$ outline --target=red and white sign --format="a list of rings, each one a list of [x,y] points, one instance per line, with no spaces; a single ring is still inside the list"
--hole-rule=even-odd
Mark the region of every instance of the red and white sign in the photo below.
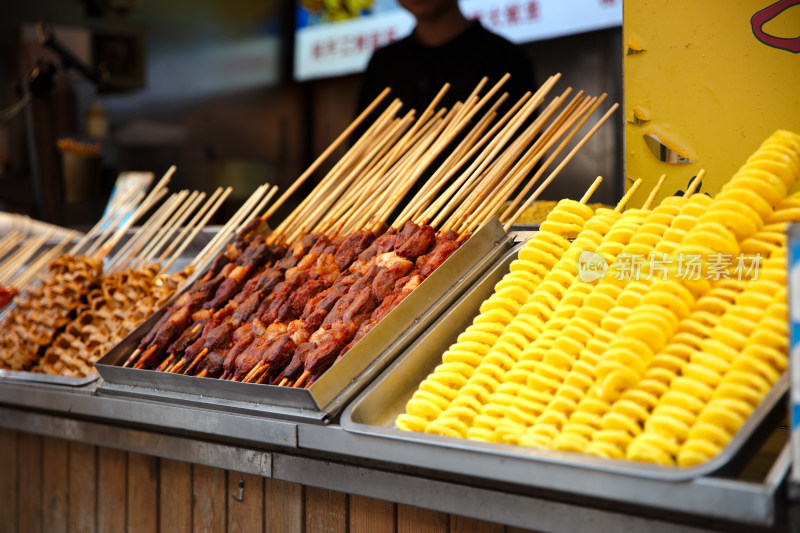
[[[406,36],[413,30],[415,23],[413,17],[401,8],[344,21],[319,24],[298,29],[296,36],[294,74],[297,81],[346,74],[363,71],[375,49]],[[531,42],[622,25],[622,0],[574,0],[567,2],[556,0],[461,0],[461,7],[466,16],[477,19],[488,29],[516,43]]]

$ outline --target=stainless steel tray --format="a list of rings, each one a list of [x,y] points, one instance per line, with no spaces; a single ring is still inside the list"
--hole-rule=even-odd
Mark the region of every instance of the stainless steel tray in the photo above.
[[[398,430],[394,424],[396,417],[405,411],[405,406],[422,381],[441,363],[441,356],[478,313],[481,303],[492,294],[496,283],[507,273],[521,246],[517,246],[505,254],[389,367],[343,413],[340,422],[344,429],[351,432],[446,449],[452,452],[451,460],[464,463],[464,471],[495,471],[505,479],[517,479],[521,483],[529,482],[532,476],[544,475],[543,466],[551,476],[553,466],[564,466],[564,476],[578,469],[590,469],[615,475],[614,480],[619,474],[665,481],[683,481],[714,473],[727,476],[735,472],[758,447],[758,437],[770,434],[762,429],[777,423],[785,409],[788,377],[784,374],[728,445],[718,456],[698,466],[687,468],[674,468],[622,460],[603,459],[581,454],[532,449],[519,446],[484,442]]]
[[[4,380],[74,387],[84,386],[97,380],[98,374],[81,378],[46,374],[33,372],[5,370],[0,369],[0,383]],[[169,272],[177,272],[185,268],[215,235],[219,231],[219,227],[205,227],[196,237],[193,241],[171,266]],[[131,228],[122,238],[110,255],[111,256],[125,245],[127,241],[139,228]],[[199,276],[205,265],[201,265],[188,279],[186,286]],[[0,319],[2,319],[7,311],[13,308],[14,304],[13,299],[10,304],[0,311]],[[62,242],[56,239],[52,239],[45,243],[45,247],[54,247]],[[19,269],[24,270],[27,264]]]
[[[286,416],[287,408],[296,409],[296,418],[327,423],[351,399],[482,275],[484,271],[512,246],[512,240],[503,230],[495,218],[481,228],[343,357],[306,390],[262,384],[253,384],[127,368],[120,366],[166,309],[160,310],[95,364],[105,382],[120,386],[129,386],[125,393],[162,401],[172,401],[159,391],[167,391],[189,395],[196,402],[201,402],[207,407],[223,409],[229,408],[217,399],[261,404],[265,415]],[[112,393],[120,388],[102,385],[98,391]]]
[[[0,384],[3,380],[16,381],[20,381],[38,383],[43,383],[51,385],[60,385],[74,387],[84,386],[97,380],[99,375],[95,374],[81,378],[22,371],[16,371],[0,369]]]

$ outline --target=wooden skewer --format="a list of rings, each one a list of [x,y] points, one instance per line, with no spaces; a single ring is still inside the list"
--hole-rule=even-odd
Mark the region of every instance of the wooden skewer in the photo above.
[[[148,243],[163,224],[166,218],[187,192],[185,190],[170,195],[162,204],[133,234],[115,255],[107,259],[108,266],[105,270],[112,273],[117,267],[123,267],[133,260],[137,253]]]
[[[244,220],[247,215],[263,193],[267,186],[263,185],[258,187],[244,203],[224,225],[219,230],[216,234],[206,245],[196,257],[193,263],[196,265],[202,264],[215,252],[217,247],[223,242],[229,238],[234,228],[238,227]],[[232,187],[227,188],[232,191]],[[216,199],[215,202],[211,205],[215,205]]]
[[[467,231],[473,220],[478,220],[476,208],[481,205],[487,207],[492,204],[488,200],[501,176],[522,150],[531,140],[551,114],[561,105],[572,88],[568,88],[562,96],[558,97],[549,105],[544,114],[536,119],[517,140],[503,150],[503,148],[521,125],[521,121],[517,118],[515,123],[511,123],[496,141],[495,147],[488,157],[478,169],[481,173],[480,185],[476,179],[477,175],[473,176],[473,180],[461,190],[453,201],[459,203],[452,216],[441,228],[445,230],[454,229],[461,225],[459,233]],[[530,115],[541,100],[532,98],[521,113],[524,119]]]
[[[11,252],[6,260],[0,261],[0,269],[2,269],[4,263],[12,258],[18,252],[12,251],[25,239],[21,233],[13,232],[8,236],[14,236],[9,240],[7,236],[5,243],[0,246],[0,258],[4,256],[9,252]]]
[[[536,154],[523,168],[520,172],[526,175],[538,163],[539,159],[559,141],[563,135],[569,132],[559,145],[555,148],[511,204],[504,212],[501,219],[506,219],[526,196],[539,179],[600,103],[603,99],[591,98],[578,104],[577,95],[568,107],[548,128],[543,136],[535,145]]]
[[[687,189],[685,196],[688,198],[692,196],[698,189],[706,173],[706,169],[701,169],[696,176],[692,181],[690,185]]]
[[[308,177],[312,175],[332,152],[347,138],[380,103],[389,93],[391,89],[385,88],[373,101],[334,141],[312,164],[285,192],[277,202],[278,205],[282,205],[284,201],[296,191]],[[264,221],[273,215],[277,208],[273,206],[263,217]]]
[[[263,361],[259,361],[243,379],[242,382],[251,382],[269,369],[270,365],[269,363],[263,363]]]
[[[0,242],[0,259],[16,247],[19,243],[23,241],[25,237],[21,232],[16,231],[12,231],[3,238]]]
[[[386,207],[376,217],[379,223],[388,216],[407,193],[421,174],[455,137],[472,118],[497,92],[511,75],[505,74],[491,90],[473,106],[464,105],[463,114],[455,117],[455,125],[447,130],[447,134],[441,136],[427,149],[420,162],[416,165],[411,175],[401,187],[392,191],[393,196]]]
[[[184,190],[177,193],[172,194],[156,211],[129,239],[127,243],[113,256],[108,259],[108,266],[105,270],[110,273],[114,272],[118,268],[124,267],[134,260],[137,253],[152,240],[154,235],[158,232],[171,212],[182,200],[189,191]]]
[[[417,218],[424,224],[432,218],[432,214],[426,217],[425,213],[436,203],[435,197],[441,189],[469,160],[472,156],[488,139],[482,136],[492,120],[496,117],[496,109],[507,99],[508,93],[504,93],[490,108],[427,182],[433,185],[425,191],[421,191],[412,201],[392,225],[397,228],[402,227],[408,219]],[[456,189],[447,189],[445,195],[450,191]],[[514,107],[521,106],[520,101]]]
[[[115,209],[109,209],[101,218],[73,247],[69,252],[70,254],[74,255],[78,253],[80,249],[96,236],[103,226],[114,214]],[[129,189],[120,197],[116,204],[119,208],[126,207],[129,203],[134,204],[137,202],[137,189]],[[140,192],[139,199],[144,196]]]
[[[641,178],[638,178],[625,194],[618,203],[615,208],[615,212],[621,213],[630,199],[637,190],[641,186],[642,182]]]
[[[150,262],[157,251],[163,246],[165,241],[174,231],[177,227],[185,221],[197,205],[199,197],[202,200],[200,191],[192,191],[185,200],[177,204],[176,209],[171,218],[167,220],[156,235],[139,254],[132,267],[135,269],[143,267]]]
[[[112,215],[109,220],[107,225],[108,227],[99,231],[90,246],[81,254],[87,256],[93,256],[97,251],[106,239],[110,238],[129,214],[130,213],[120,210]],[[139,206],[141,201],[144,199],[144,193],[140,193],[136,195],[136,201],[134,205]]]
[[[528,154],[519,157],[522,153],[534,139],[546,122],[566,100],[572,89],[568,88],[548,106],[543,114],[534,121],[495,161],[487,170],[484,183],[470,199],[463,203],[462,212],[463,230],[471,232],[498,210],[505,198],[513,192],[513,184],[523,179],[527,172],[521,172],[520,168],[526,168],[526,162],[531,169],[535,163],[531,162],[535,156],[535,149],[531,149]],[[509,167],[517,160],[513,169],[509,172]],[[573,101],[573,103],[581,97],[580,93]]]
[[[530,114],[541,102],[543,96],[555,82],[552,76],[525,104],[521,111],[514,114],[514,118],[500,133],[493,137],[471,168],[471,175],[443,207],[432,224],[446,230],[455,227],[458,221],[463,221],[468,214],[468,206],[474,198],[470,196],[479,184],[478,178],[484,175],[484,169],[491,169],[490,163],[499,161],[496,157],[500,152],[503,146],[513,135],[513,130],[518,129],[521,124],[519,120],[518,114]],[[534,125],[543,123],[544,117],[540,117],[534,121]],[[452,212],[449,221],[443,223],[444,219]],[[558,105],[558,99],[556,99],[555,105]]]
[[[302,384],[308,377],[310,375],[310,371],[306,370],[305,370],[297,380],[292,386],[294,388],[299,388]]]
[[[131,226],[165,195],[167,194],[167,190],[162,188],[158,192],[152,193],[148,196],[131,216],[123,223],[115,234],[107,241],[106,241],[94,255],[95,258],[101,259],[105,257],[109,254]]]
[[[317,205],[320,198],[325,198],[340,180],[340,176],[352,167],[352,162],[358,160],[369,148],[372,139],[387,127],[398,111],[402,108],[402,103],[396,98],[369,128],[339,160],[314,189],[278,226],[273,233],[273,237],[268,242],[272,244],[289,232],[294,231],[298,218],[311,206]]]
[[[598,176],[584,194],[580,201],[584,205],[588,203],[589,200],[602,182],[603,180],[602,176]]]
[[[267,204],[277,192],[279,188],[278,185],[274,185],[267,193],[256,206],[252,211],[255,216],[265,208]],[[263,216],[258,217],[265,221],[266,220]]]
[[[284,377],[278,384],[278,386],[285,386],[288,384],[289,380],[289,379]]]
[[[571,160],[574,156],[611,116],[618,108],[619,104],[615,103],[601,118],[584,136],[572,150],[564,158],[537,190],[525,203],[523,207],[519,210],[514,215],[509,221],[504,228],[507,232],[522,213],[539,195]]]
[[[161,263],[155,257],[159,250],[169,248],[174,242],[176,233],[180,232],[190,215],[198,209],[205,198],[206,194],[204,192],[194,191],[194,198],[190,198],[185,204],[180,217],[169,226],[164,234],[159,241],[157,241],[150,251],[141,253],[142,257],[140,267],[153,263]]]
[[[178,248],[173,254],[172,256],[159,271],[159,275],[168,272],[170,267],[174,262],[191,242],[224,202],[233,190],[230,186],[223,193],[198,224],[192,231],[189,236]]]
[[[371,198],[386,177],[386,170],[399,159],[407,148],[414,145],[418,139],[428,131],[444,113],[444,110],[439,110],[427,124],[417,130],[413,136],[409,136],[407,131],[397,142],[390,141],[387,145],[387,149],[391,144],[391,150],[386,151],[381,157],[380,163],[374,166],[370,172],[365,178],[365,184],[362,192],[343,214],[338,215],[334,212],[330,217],[341,222],[338,232],[347,231],[348,224],[367,200]]]
[[[11,279],[10,284],[15,287],[21,288],[26,286],[48,265],[56,258],[62,255],[63,251],[70,242],[79,232],[71,231],[63,241],[51,249],[42,254],[27,268],[25,272],[19,275],[16,279]]]
[[[44,244],[55,232],[55,227],[51,229],[39,236],[30,239],[15,252],[8,260],[4,261],[3,265],[0,269],[0,281],[14,276],[17,270],[25,264]]]
[[[643,210],[650,210],[652,205],[654,202],[657,195],[662,188],[666,180],[667,176],[666,174],[662,174],[657,183],[652,190],[650,194],[645,202],[642,207]]]
[[[570,132],[552,152],[502,215],[501,220],[505,221],[514,211],[517,206],[521,203],[535,184],[572,138],[591,114],[602,101],[603,97],[599,99],[593,98],[583,101],[577,98],[582,95],[579,93],[568,106],[565,110],[547,129],[540,140],[535,145],[536,156],[521,170],[525,175],[532,170],[544,154],[551,150],[556,143],[566,134]],[[577,121],[579,124],[569,131],[574,126]]]
[[[329,197],[322,202],[308,216],[306,225],[301,228],[304,232],[325,214],[330,212],[337,213],[335,206],[337,200],[344,199],[339,205],[349,206],[349,199],[355,200],[360,195],[358,190],[350,185],[357,185],[362,172],[366,167],[384,148],[388,148],[389,144],[399,132],[410,126],[414,116],[410,113],[386,131],[374,144],[369,152],[341,182]],[[322,229],[318,227],[316,231]]]
[[[196,225],[205,213],[207,209],[211,207],[222,192],[224,188],[218,187],[195,214],[178,235],[162,253],[160,257],[158,258],[157,263],[162,264],[173,250],[183,241],[188,234]],[[201,196],[205,195],[201,192]]]

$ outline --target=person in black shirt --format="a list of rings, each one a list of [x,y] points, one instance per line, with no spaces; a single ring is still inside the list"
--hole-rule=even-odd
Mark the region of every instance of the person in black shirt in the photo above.
[[[452,85],[439,106],[450,108],[457,101],[464,101],[484,75],[489,78],[488,89],[506,73],[510,73],[511,77],[502,88],[501,92],[509,92],[509,98],[504,107],[508,108],[527,91],[536,91],[533,66],[523,50],[501,37],[486,30],[479,22],[466,19],[460,10],[457,0],[399,0],[400,4],[416,18],[417,24],[411,35],[376,51],[367,67],[358,104],[360,112],[387,86],[392,89],[391,97],[401,98],[405,109],[416,109],[420,114],[447,81]]]

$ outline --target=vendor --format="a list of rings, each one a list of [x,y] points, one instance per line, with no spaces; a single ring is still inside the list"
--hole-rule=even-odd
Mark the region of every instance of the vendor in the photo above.
[[[505,39],[487,30],[477,21],[467,19],[460,10],[457,0],[399,0],[400,5],[415,17],[417,24],[412,34],[375,52],[367,68],[359,100],[359,110],[363,109],[387,86],[392,89],[391,96],[399,98],[407,109],[416,109],[420,114],[447,81],[452,85],[440,105],[449,108],[457,101],[464,101],[484,75],[489,78],[489,87],[507,73],[512,75],[500,91],[509,93],[510,98],[507,107],[526,92],[535,90],[533,66],[523,50]]]

